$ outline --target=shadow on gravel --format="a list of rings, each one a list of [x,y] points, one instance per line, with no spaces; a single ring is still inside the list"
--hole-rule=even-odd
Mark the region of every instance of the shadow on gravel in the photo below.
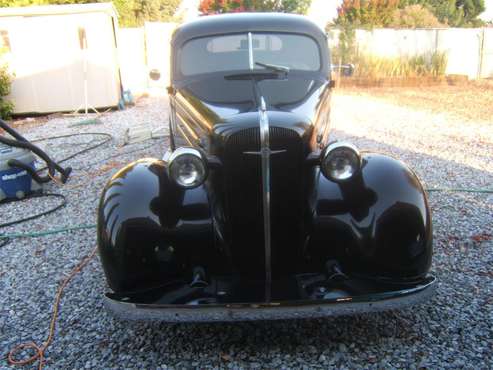
[[[147,335],[150,329],[155,335],[154,340],[161,336],[163,340],[172,335],[184,336],[187,341],[192,341],[198,344],[203,341],[215,340],[219,344],[241,347],[247,344],[249,348],[261,352],[277,347],[281,344],[293,347],[305,345],[312,342],[315,347],[326,348],[329,343],[358,341],[358,338],[364,339],[365,343],[370,345],[378,342],[382,337],[405,338],[416,338],[419,334],[418,323],[427,325],[423,317],[427,315],[426,304],[417,311],[405,310],[398,312],[391,311],[379,313],[316,319],[242,322],[231,323],[183,324],[149,323],[139,323],[129,324],[136,335]]]
[[[117,323],[116,325],[125,325],[132,333],[127,333],[129,338],[137,339],[138,344],[128,342],[119,344],[119,350],[123,350],[128,356],[138,356],[144,347],[146,353],[159,353],[161,363],[177,366],[189,367],[203,359],[208,365],[221,367],[230,365],[234,368],[243,367],[249,368],[254,367],[259,363],[261,368],[293,367],[323,365],[329,365],[349,363],[354,359],[372,362],[381,361],[384,353],[380,349],[383,345],[393,350],[397,348],[410,348],[420,342],[430,330],[429,308],[426,304],[416,309],[381,313],[369,315],[345,316],[332,318],[285,321],[200,324],[175,324],[171,325],[162,323],[130,324]],[[408,358],[406,362],[413,362]]]

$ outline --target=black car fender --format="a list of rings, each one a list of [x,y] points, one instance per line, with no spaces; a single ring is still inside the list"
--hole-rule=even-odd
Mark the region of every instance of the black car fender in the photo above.
[[[165,161],[147,158],[132,163],[121,169],[109,180],[102,194],[98,214],[97,230],[99,250],[103,266],[110,288],[117,293],[135,291],[152,288],[175,279],[180,279],[192,274],[191,269],[197,266],[206,264],[209,259],[213,258],[214,241],[210,207],[206,189],[203,185],[193,189],[185,189],[180,187],[169,178]]]
[[[306,248],[306,255],[312,262],[321,264],[332,258],[342,262],[346,271],[371,277],[397,279],[417,279],[425,276],[430,267],[432,252],[432,231],[431,214],[426,194],[417,176],[402,162],[385,155],[369,153],[363,153],[362,158],[362,166],[360,171],[348,181],[339,183],[328,180],[318,170],[314,171],[315,183],[314,191],[309,198],[310,206],[310,235]]]

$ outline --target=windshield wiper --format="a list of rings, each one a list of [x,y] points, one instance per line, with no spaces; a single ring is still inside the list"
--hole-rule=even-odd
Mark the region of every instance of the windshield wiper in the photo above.
[[[233,74],[224,76],[226,80],[255,80],[276,79],[280,79],[281,77],[278,72],[274,73],[270,71],[255,70],[250,72],[244,73]]]
[[[289,73],[290,69],[289,67],[278,65],[259,62],[255,62],[256,65],[260,66],[265,68],[267,70],[251,70],[250,72],[244,73],[235,74],[227,75],[224,78],[228,80],[242,80],[253,79],[257,80],[274,79],[281,79]]]
[[[273,71],[275,72],[284,73],[289,73],[290,69],[289,67],[278,65],[265,63],[259,62],[255,62],[256,65],[260,66]]]

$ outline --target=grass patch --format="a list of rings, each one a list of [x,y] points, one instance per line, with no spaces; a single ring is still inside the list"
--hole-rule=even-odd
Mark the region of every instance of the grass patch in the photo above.
[[[382,57],[364,54],[358,54],[354,55],[351,62],[355,65],[354,76],[356,78],[378,79],[383,78],[392,78],[431,77],[444,76],[447,65],[447,57],[445,53],[435,52],[434,53],[411,56],[393,57]],[[337,63],[337,56],[332,60]]]

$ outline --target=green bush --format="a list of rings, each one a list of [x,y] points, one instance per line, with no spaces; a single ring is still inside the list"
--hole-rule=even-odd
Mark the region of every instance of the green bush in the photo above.
[[[12,116],[14,106],[13,103],[4,98],[10,93],[11,83],[11,76],[8,70],[7,66],[3,65],[5,66],[0,67],[0,117],[3,119],[8,119]]]

